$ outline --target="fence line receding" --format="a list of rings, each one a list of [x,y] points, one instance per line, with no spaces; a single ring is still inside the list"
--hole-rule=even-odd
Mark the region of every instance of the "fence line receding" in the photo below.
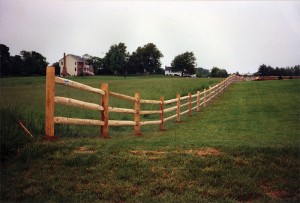
[[[241,77],[234,75],[230,76],[217,84],[202,91],[197,91],[195,94],[189,93],[185,96],[176,95],[175,99],[164,100],[164,96],[160,96],[160,100],[148,100],[140,98],[140,93],[135,93],[134,97],[110,91],[107,84],[102,84],[99,89],[92,87],[67,79],[55,76],[55,68],[48,65],[46,73],[46,102],[45,131],[46,137],[51,139],[55,138],[54,133],[55,124],[64,124],[91,125],[100,126],[101,136],[104,138],[108,138],[109,126],[133,126],[135,135],[140,135],[141,133],[140,127],[146,125],[159,125],[159,130],[164,130],[164,123],[171,120],[178,122],[180,123],[181,115],[187,114],[191,116],[193,110],[199,111],[206,108],[208,102],[209,102],[220,94],[231,84],[242,79]],[[55,103],[96,111],[100,111],[101,118],[99,120],[78,118],[58,117],[54,117],[54,111]],[[98,104],[87,102],[65,97],[55,96],[55,83],[97,94],[99,94],[101,98]],[[112,97],[133,102],[134,109],[114,107],[109,106],[109,97]],[[135,118],[132,120],[109,120],[109,112],[128,114],[132,114]],[[155,120],[151,120],[141,121],[141,115],[146,114],[159,114],[159,119]],[[151,104],[159,106],[158,110],[145,110],[141,109],[141,104]],[[175,113],[166,117],[166,114],[171,112],[175,112]],[[184,111],[180,111],[183,107],[188,108]]]

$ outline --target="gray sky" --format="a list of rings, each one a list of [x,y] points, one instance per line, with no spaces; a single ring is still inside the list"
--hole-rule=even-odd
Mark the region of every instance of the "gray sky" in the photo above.
[[[87,1],[81,0],[0,0],[0,43],[4,44],[10,48],[11,55],[20,54],[20,50],[37,51],[46,57],[48,62],[53,63],[62,58],[64,52],[78,55],[89,54],[94,56],[103,57],[111,45],[121,42],[125,43],[129,52],[135,51],[138,46],[142,46],[150,42],[155,43],[164,56],[162,60],[162,67],[169,65],[176,55],[189,51],[193,51],[197,59],[197,66],[210,69],[214,66],[227,69],[228,72],[256,72],[259,66],[264,63],[268,65],[281,67],[292,66],[300,64],[300,2],[294,1],[103,1],[91,0]]]

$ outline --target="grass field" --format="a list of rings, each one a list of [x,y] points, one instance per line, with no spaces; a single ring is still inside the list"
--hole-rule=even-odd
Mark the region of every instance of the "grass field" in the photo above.
[[[79,201],[88,202],[92,201],[109,202],[200,202],[223,201],[231,202],[240,201],[289,201],[300,202],[300,161],[299,157],[300,147],[300,95],[300,80],[285,80],[283,81],[245,82],[232,85],[219,99],[212,102],[204,112],[194,113],[191,119],[183,118],[183,122],[178,124],[169,123],[166,131],[146,130],[141,137],[131,136],[131,132],[121,129],[112,130],[112,139],[107,140],[101,139],[94,135],[90,136],[85,135],[90,132],[97,134],[98,130],[87,129],[85,133],[70,127],[69,131],[61,127],[61,132],[72,132],[77,130],[77,134],[62,136],[60,141],[51,143],[40,140],[27,143],[16,158],[11,158],[1,164],[1,201],[59,201],[68,202]],[[9,82],[1,80],[1,107],[9,122],[11,111],[22,114],[27,111],[24,121],[30,117],[30,112],[34,112],[32,120],[39,115],[43,116],[42,103],[44,83],[43,79],[27,84],[24,79],[15,79]],[[173,79],[159,78],[148,78],[159,87],[151,88],[145,79],[134,78],[129,80],[112,78],[107,78],[113,91],[129,94],[139,90],[145,98],[154,99],[162,94],[172,99],[180,87],[185,94],[189,91],[195,92],[199,87],[193,80],[187,79],[173,83]],[[42,127],[34,125],[43,125],[43,119],[29,126],[37,135],[43,131]],[[29,95],[40,92],[39,99],[30,99]],[[201,88],[215,81],[200,81]],[[21,105],[27,109],[11,110],[17,104]],[[94,81],[84,78],[86,84],[95,85]],[[8,95],[14,95],[15,99],[8,99]],[[136,81],[142,88],[137,90]],[[1,126],[1,140],[4,135]],[[4,108],[10,106],[8,112]]]

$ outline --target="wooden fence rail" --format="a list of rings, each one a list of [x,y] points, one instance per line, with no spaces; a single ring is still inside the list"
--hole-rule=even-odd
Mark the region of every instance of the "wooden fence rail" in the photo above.
[[[195,94],[189,93],[185,96],[176,95],[174,99],[165,100],[162,95],[159,100],[151,100],[141,99],[139,93],[135,93],[134,97],[110,91],[107,84],[102,84],[99,89],[82,84],[65,78],[55,77],[54,71],[54,67],[48,66],[46,73],[46,99],[45,134],[48,139],[55,139],[54,132],[54,124],[64,124],[91,125],[100,126],[101,130],[101,136],[104,138],[108,138],[109,126],[133,126],[135,135],[140,135],[141,133],[140,127],[146,125],[159,125],[159,130],[164,130],[164,123],[171,120],[174,120],[179,123],[181,115],[188,114],[189,118],[191,116],[193,110],[199,111],[206,108],[208,102],[220,94],[232,83],[243,79],[235,75],[232,75],[219,83],[202,91],[197,91]],[[54,114],[55,103],[96,111],[100,111],[102,117],[98,120],[78,118],[55,117]],[[101,98],[98,104],[86,102],[67,97],[55,96],[55,84],[64,85],[84,91],[99,94]],[[133,103],[133,109],[114,107],[109,106],[109,97],[113,97],[131,102]],[[134,120],[109,120],[109,112],[128,114],[134,115]],[[153,120],[141,121],[141,115],[145,115],[148,114],[159,114],[159,120]],[[158,105],[158,110],[141,110],[141,104],[149,104]],[[174,114],[165,117],[167,113],[169,113],[174,112]],[[184,107],[187,110],[181,111]]]

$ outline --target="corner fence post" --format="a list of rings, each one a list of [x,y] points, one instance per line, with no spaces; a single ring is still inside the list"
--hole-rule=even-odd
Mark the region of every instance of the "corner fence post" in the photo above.
[[[204,89],[204,106],[203,106],[205,110],[206,106],[206,89]]]
[[[211,101],[211,86],[209,86],[208,93],[208,100]]]
[[[140,128],[140,95],[139,93],[135,93],[135,99],[138,101],[135,101],[134,108],[135,109],[134,120],[136,123],[134,127],[134,135],[141,135]]]
[[[180,122],[180,94],[177,94],[177,113],[176,122]]]
[[[188,93],[188,111],[189,109],[188,113],[189,117],[192,117],[192,111],[191,113],[192,105],[192,100],[191,93]]]
[[[46,139],[55,139],[54,132],[54,100],[55,80],[55,68],[52,66],[48,66],[46,69],[46,105],[45,124],[45,133]]]
[[[105,124],[101,126],[101,137],[105,138],[109,138],[108,131],[108,121],[109,117],[108,112],[108,94],[109,96],[108,88],[108,84],[105,84],[105,83],[101,85],[101,91],[102,89],[105,93],[105,95],[102,95],[101,102],[102,108],[103,106],[103,111],[101,113],[101,119],[104,123]]]
[[[197,110],[199,113],[200,109],[200,95],[201,95],[199,90],[198,92],[197,90]]]
[[[160,117],[161,121],[160,128],[159,128],[161,131],[164,130],[164,96],[161,96],[160,99],[161,102],[160,107],[161,112]]]

